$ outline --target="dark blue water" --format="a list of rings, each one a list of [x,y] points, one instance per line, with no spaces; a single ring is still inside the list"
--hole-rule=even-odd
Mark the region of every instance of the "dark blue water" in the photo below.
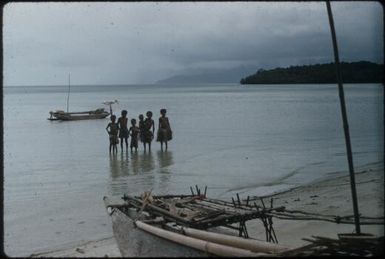
[[[167,108],[174,135],[167,152],[160,152],[160,143],[153,143],[151,152],[144,153],[141,145],[137,153],[121,152],[114,156],[108,153],[108,136],[105,129],[109,119],[65,122],[47,120],[49,111],[57,109],[66,110],[67,86],[7,87],[4,91],[4,225],[5,251],[10,256],[27,255],[39,250],[111,236],[112,230],[102,202],[103,196],[120,196],[124,193],[138,194],[150,190],[157,194],[190,192],[190,186],[208,187],[208,196],[228,199],[236,193],[243,195],[262,195],[305,184],[331,175],[336,172],[347,172],[348,168],[337,85],[230,85],[196,85],[184,86],[144,85],[116,86],[71,86],[70,111],[80,111],[103,107],[102,101],[118,99],[119,104],[113,106],[115,113],[119,114],[122,109],[128,110],[128,118],[135,118],[149,110],[153,111],[156,128],[160,108]],[[345,85],[345,93],[355,166],[357,170],[369,167],[375,163],[383,165],[383,86],[376,84]]]

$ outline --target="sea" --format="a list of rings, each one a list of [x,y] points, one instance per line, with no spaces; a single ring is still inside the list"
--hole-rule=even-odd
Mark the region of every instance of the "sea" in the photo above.
[[[348,167],[343,125],[337,84],[267,85],[212,84],[170,85],[155,84],[150,85],[72,85],[69,101],[69,111],[82,111],[100,108],[110,109],[102,102],[118,100],[117,104],[112,104],[113,112],[119,117],[122,109],[127,110],[129,120],[152,110],[157,129],[160,108],[166,108],[174,137],[169,143],[167,151],[161,151],[159,142],[153,141],[151,151],[145,152],[140,142],[137,152],[123,150],[114,155],[109,153],[109,140],[106,128],[110,118],[94,120],[72,121],[47,121],[50,111],[67,109],[67,86],[3,86],[3,177],[3,212],[4,250],[7,256],[26,256],[43,251],[59,249],[84,242],[112,237],[111,222],[103,203],[103,196],[120,197],[125,194],[138,195],[148,190],[155,194],[191,194],[190,187],[203,189],[207,188],[207,196],[229,200],[238,193],[242,199],[247,196],[263,196],[304,185],[340,174],[348,174]],[[345,96],[355,171],[379,165],[383,167],[384,149],[384,89],[382,84],[344,84]]]

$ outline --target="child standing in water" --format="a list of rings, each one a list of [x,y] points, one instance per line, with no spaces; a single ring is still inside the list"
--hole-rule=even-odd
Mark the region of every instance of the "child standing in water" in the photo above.
[[[167,142],[171,140],[172,138],[172,132],[169,121],[168,117],[166,117],[166,109],[161,109],[160,112],[161,116],[159,119],[159,124],[157,136],[157,141],[161,143],[161,149],[163,152],[163,141],[165,144],[165,150],[167,151],[168,146]]]
[[[136,120],[134,119],[131,120],[131,125],[132,125],[129,130],[130,136],[131,136],[131,140],[130,147],[132,152],[133,150],[134,147],[136,152],[137,151],[138,145],[138,136],[140,132],[139,128],[136,125]]]
[[[118,136],[119,129],[117,123],[115,123],[116,117],[115,115],[111,115],[111,122],[107,125],[106,129],[109,135],[110,144],[109,149],[110,154],[112,149],[113,154],[117,152],[117,144],[119,143]]]
[[[140,114],[139,117],[139,124],[140,136],[140,140],[143,144],[144,146],[144,150],[145,148],[144,135],[145,129],[144,118],[143,114]]]
[[[127,125],[128,120],[126,116],[127,116],[127,111],[122,109],[121,116],[118,120],[117,123],[119,127],[119,137],[121,141],[121,151],[123,151],[123,139],[125,140],[126,148],[126,152],[128,148],[128,139],[129,135]]]
[[[147,143],[149,147],[149,151],[151,151],[151,143],[154,136],[155,127],[154,124],[154,120],[152,120],[152,112],[150,111],[149,110],[146,114],[147,117],[144,122],[144,149],[146,152],[146,143]]]

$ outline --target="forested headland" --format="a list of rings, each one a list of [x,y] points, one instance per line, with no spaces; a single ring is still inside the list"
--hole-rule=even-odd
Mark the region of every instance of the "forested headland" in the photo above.
[[[337,80],[335,63],[329,63],[327,64],[321,64],[297,66],[292,66],[285,68],[277,68],[268,70],[260,69],[254,74],[241,79],[240,84],[290,84],[313,83],[337,83]],[[344,83],[383,83],[383,74],[384,64],[378,64],[366,61],[361,61],[357,62],[340,62],[341,76]]]

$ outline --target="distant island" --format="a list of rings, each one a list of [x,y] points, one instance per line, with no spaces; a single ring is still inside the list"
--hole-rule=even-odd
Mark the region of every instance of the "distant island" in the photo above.
[[[305,65],[299,66],[291,66],[287,68],[277,68],[268,70],[260,69],[254,74],[241,79],[239,84],[290,84],[313,83],[337,83],[337,81],[334,63],[330,63],[326,64]],[[351,63],[345,62],[341,62],[340,65],[343,83],[383,83],[383,74],[384,64],[378,64],[366,61],[360,61]]]
[[[190,70],[184,71],[184,74],[175,75],[171,77],[157,81],[156,84],[190,84],[213,83],[239,83],[239,79],[256,71],[259,68],[256,66],[251,66],[243,65],[232,68],[226,69],[215,68],[217,69],[210,69]]]

